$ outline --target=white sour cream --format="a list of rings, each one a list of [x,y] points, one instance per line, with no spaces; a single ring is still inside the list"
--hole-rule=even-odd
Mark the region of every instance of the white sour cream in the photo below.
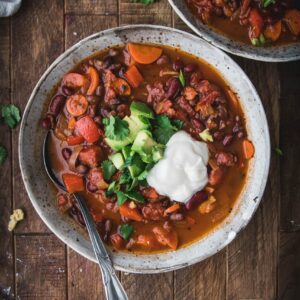
[[[152,187],[161,195],[167,196],[172,200],[185,203],[198,191],[202,190],[206,185],[208,181],[207,166],[209,155],[208,148],[206,143],[194,140],[189,134],[184,131],[179,131],[171,137],[167,144],[163,159],[158,162],[151,170],[147,177],[148,184]]]

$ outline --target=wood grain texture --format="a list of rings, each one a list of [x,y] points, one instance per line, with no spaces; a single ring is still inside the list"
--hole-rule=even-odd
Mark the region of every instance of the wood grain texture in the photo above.
[[[154,275],[130,274],[122,273],[122,282],[130,300],[142,300],[146,299],[161,300],[168,300],[173,299],[173,272],[167,272],[169,273],[155,274]]]
[[[225,299],[226,293],[226,248],[224,250],[212,257],[204,261],[193,266],[188,267],[174,272],[174,299],[177,300],[185,299],[194,300],[198,299],[205,300],[221,300]]]
[[[281,161],[281,213],[281,219],[280,226],[282,230],[295,231],[300,231],[300,167],[300,158],[299,154],[300,150],[300,118],[299,109],[300,87],[300,61],[280,65],[282,90],[280,112],[281,117],[280,140],[280,149],[282,149],[283,155],[280,159]]]
[[[63,2],[60,0],[47,1],[33,0],[31,1],[23,1],[20,11],[12,17],[12,55],[13,59],[12,70],[12,101],[23,110],[34,86],[42,74],[50,64],[59,54],[63,52]],[[34,210],[26,193],[22,180],[19,168],[17,143],[18,137],[18,131],[13,131],[13,180],[14,202],[16,207],[21,207],[25,208],[27,218],[17,227],[17,232],[46,232],[46,227]]]
[[[282,232],[281,231],[280,236],[279,266],[278,291],[278,300],[289,300],[300,299],[300,232],[294,232],[290,233]]]
[[[11,180],[12,182],[11,163],[11,132],[7,126],[3,124],[0,124],[0,145],[5,147],[8,153],[8,157],[5,162],[0,168],[0,181],[1,185],[0,192],[0,205],[1,209],[0,226],[0,294],[0,298],[14,294],[14,265],[13,234],[7,230],[8,223],[10,214],[12,210],[12,187]],[[7,18],[0,20],[0,64],[1,68],[0,83],[0,104],[6,104],[10,103],[10,25],[10,20]]]
[[[80,40],[87,36],[100,31],[117,26],[118,19],[117,16],[98,16],[76,15],[67,15],[65,19],[65,43],[66,48],[68,48],[75,43]]]
[[[44,235],[34,236],[22,235],[16,237],[16,269],[17,291],[17,296],[21,299],[46,299],[57,300],[66,299],[66,272],[65,249],[65,245],[52,235]]]
[[[228,247],[228,299],[275,299],[277,291],[276,283],[277,277],[277,257],[278,253],[277,249],[278,245],[277,235],[278,223],[278,211],[280,191],[279,176],[279,158],[273,155],[271,160],[270,175],[265,192],[259,208],[251,222]],[[279,97],[280,93],[279,84],[279,74],[277,65],[239,59],[238,61],[255,85],[260,96],[265,109],[270,129],[272,144],[272,149],[278,143],[279,133]]]
[[[65,9],[66,13],[85,14],[117,14],[118,10],[118,0],[65,0]]]
[[[171,15],[172,10],[171,7],[166,0],[160,0],[150,5],[146,5],[139,3],[131,3],[134,1],[128,0],[119,0],[120,6],[120,16],[126,14],[139,16],[137,15],[146,15],[153,14],[154,16],[158,15],[167,17],[168,19]],[[146,22],[143,23],[146,24]]]
[[[105,295],[103,290],[103,286],[99,266],[95,263],[90,261],[78,254],[74,251],[68,248],[68,298],[73,300],[77,299],[84,300],[98,300],[102,299],[105,300]]]
[[[167,26],[171,26],[172,22],[172,20],[171,15],[165,15],[157,14],[159,15],[153,14],[142,15],[136,14],[121,14],[120,17],[120,25],[139,24],[150,24]]]

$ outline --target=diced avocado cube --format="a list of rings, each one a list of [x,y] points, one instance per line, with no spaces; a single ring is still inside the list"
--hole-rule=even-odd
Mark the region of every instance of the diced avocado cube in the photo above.
[[[133,101],[130,106],[131,114],[137,116],[141,116],[152,119],[154,118],[154,114],[152,110],[151,110],[147,104],[141,102]]]
[[[154,162],[156,162],[162,159],[164,154],[164,149],[165,149],[164,145],[157,145],[153,147],[152,152],[152,158]]]
[[[128,169],[130,173],[133,178],[137,177],[145,168],[145,164],[141,159],[138,154],[134,154],[132,160],[132,162],[130,166],[128,166]]]
[[[118,153],[111,155],[109,158],[117,169],[120,170],[124,164],[124,159],[122,154],[121,153]]]
[[[106,143],[114,150],[117,151],[121,150],[122,148],[131,143],[133,139],[130,136],[128,137],[121,141],[122,140],[114,140],[107,138],[105,138]]]

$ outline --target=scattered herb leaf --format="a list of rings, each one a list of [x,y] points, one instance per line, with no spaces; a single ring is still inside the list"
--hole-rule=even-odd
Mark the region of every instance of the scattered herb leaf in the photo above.
[[[106,160],[102,162],[101,166],[103,171],[104,179],[107,180],[108,180],[115,174],[116,170],[116,169],[113,163],[110,160]]]
[[[129,126],[127,122],[117,117],[110,116],[110,118],[105,118],[103,121],[104,126],[105,124],[105,133],[107,137],[113,140],[124,140],[129,134]]]
[[[133,191],[127,191],[123,193],[128,197],[128,198],[133,200],[139,203],[145,203],[145,199],[144,198],[140,193]]]
[[[6,159],[8,155],[6,148],[4,146],[0,146],[0,166],[3,164]]]
[[[184,87],[186,82],[185,83],[185,78],[183,73],[182,70],[180,70],[179,75],[179,80],[182,86]]]
[[[128,183],[131,181],[131,177],[129,172],[128,170],[124,170],[121,175],[119,179],[119,184],[123,184]]]
[[[131,236],[134,231],[134,229],[132,225],[128,224],[122,224],[121,226],[120,224],[119,231],[120,235],[126,240],[128,240],[130,236]]]
[[[207,127],[206,129],[202,131],[199,135],[204,142],[213,142],[213,137],[209,131],[209,130]]]
[[[117,198],[117,203],[119,206],[123,205],[126,201],[127,200],[127,196],[121,191],[117,191],[119,192],[116,192]]]
[[[263,8],[267,8],[270,4],[275,4],[276,2],[276,0],[262,0],[262,4]]]
[[[15,128],[20,121],[21,119],[20,112],[19,108],[12,104],[8,104],[10,105],[2,105],[1,108],[1,115],[5,124],[6,124],[11,128]]]
[[[276,154],[280,156],[283,156],[283,153],[281,149],[277,147],[275,149]]]
[[[118,181],[113,181],[108,187],[108,188],[106,192],[106,196],[109,196],[118,191],[119,191],[119,187],[120,188],[118,183],[116,182]]]

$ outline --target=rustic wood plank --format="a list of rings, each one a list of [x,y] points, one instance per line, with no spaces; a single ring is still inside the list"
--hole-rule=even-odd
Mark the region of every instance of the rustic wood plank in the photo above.
[[[255,216],[247,227],[228,248],[228,299],[275,299],[277,290],[277,257],[278,253],[277,249],[278,243],[277,237],[278,221],[278,210],[280,193],[279,176],[279,158],[273,155],[271,162],[270,174],[272,174],[269,178],[262,202]],[[279,133],[279,99],[280,91],[278,66],[275,64],[270,64],[239,59],[240,64],[249,76],[256,87],[260,95],[267,115],[272,142],[272,149],[278,143]]]
[[[98,16],[88,15],[90,16],[84,15],[66,15],[65,34],[65,38],[66,48],[67,48],[74,44],[81,39],[87,36],[105,29],[111,28],[117,26],[118,22],[118,16]]]
[[[166,273],[150,275],[146,275],[138,274],[140,275],[122,273],[122,277],[121,275],[123,285],[127,292],[129,299],[141,300],[145,299],[162,300],[168,300],[173,299],[173,272]]]
[[[146,5],[139,3],[134,3],[133,4],[131,0],[119,0],[120,4],[120,16],[126,14],[139,16],[137,15],[147,15],[151,14],[157,16],[155,15],[159,15],[168,18],[171,16],[172,11],[171,7],[168,2],[169,1],[161,0],[157,1],[154,3],[150,5]],[[152,24],[158,24],[155,22],[153,23],[149,23]],[[143,24],[147,24],[147,22],[143,22]]]
[[[135,14],[121,14],[120,17],[120,25],[139,24],[151,24],[167,26],[171,26],[172,22],[172,20],[171,15],[165,15],[157,14],[159,15],[151,14],[143,15]]]
[[[175,271],[174,282],[174,300],[188,299],[190,300],[195,299],[199,299],[208,300],[212,299],[216,300],[221,299],[219,300],[225,299],[226,289],[226,249],[210,258],[204,261],[193,266],[188,267],[181,270]]]
[[[180,30],[182,30],[190,33],[195,34],[193,30],[188,27],[185,23],[185,22],[182,21],[174,11],[171,13],[173,13],[174,27]]]
[[[16,264],[17,296],[21,299],[43,299],[60,300],[66,298],[66,272],[65,249],[65,245],[61,242],[53,235],[44,235],[34,236],[22,235],[16,237]]]
[[[73,300],[77,299],[84,300],[91,300],[95,299],[99,300],[101,299],[105,300],[105,296],[99,266],[83,257],[74,251],[68,248],[68,298]]]
[[[117,14],[118,10],[118,0],[112,0],[106,1],[108,0],[65,0],[65,7],[66,13],[88,14]]]
[[[47,1],[32,0],[23,2],[20,11],[12,17],[12,55],[13,59],[12,70],[12,96],[13,102],[23,110],[34,86],[39,78],[49,65],[63,50],[63,1],[59,0]],[[26,193],[19,170],[17,141],[19,132],[15,130],[13,133],[13,180],[14,202],[16,206],[25,208],[26,212],[26,219],[17,227],[17,232],[42,232],[46,231],[46,227],[37,215],[32,206]]]
[[[280,212],[281,219],[280,226],[282,230],[287,230],[291,231],[300,230],[300,202],[296,200],[300,199],[300,171],[299,167],[300,163],[300,158],[299,154],[300,150],[300,137],[299,133],[300,129],[299,99],[300,91],[300,61],[296,62],[280,64],[282,93],[281,92],[280,115],[281,120],[280,137],[280,149],[282,149],[283,155],[281,158],[281,208]]]
[[[289,300],[300,299],[300,232],[295,232],[291,233],[281,232],[280,235],[280,241],[279,262],[278,295],[278,300]]]
[[[0,168],[0,180],[1,184],[0,195],[1,216],[0,221],[0,264],[1,268],[0,275],[0,298],[7,296],[12,296],[14,292],[14,271],[13,258],[14,254],[13,247],[13,234],[7,231],[7,227],[10,214],[12,210],[12,203],[11,198],[12,194],[11,181],[11,133],[9,129],[6,125],[0,125],[0,144],[6,148],[9,156],[5,162]],[[10,23],[10,19],[6,18],[2,18],[0,21],[0,64],[1,68],[0,85],[0,104],[6,104],[10,103]]]

